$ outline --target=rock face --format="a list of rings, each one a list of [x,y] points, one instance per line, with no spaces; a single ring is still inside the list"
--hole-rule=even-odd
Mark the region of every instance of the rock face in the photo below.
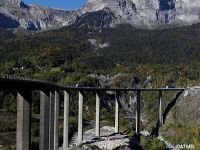
[[[116,17],[121,18],[121,22],[128,23],[138,28],[155,28],[172,25],[175,26],[190,25],[190,24],[199,22],[200,6],[200,0],[195,0],[191,1],[187,0],[100,0],[92,1],[94,0],[89,0],[87,4],[83,9],[84,9],[88,11],[94,11],[102,9],[106,7],[110,9],[115,15]]]
[[[87,26],[89,26],[91,28],[98,28],[107,27],[111,27],[120,22],[121,22],[121,19],[115,16],[115,14],[107,8],[104,8],[104,9],[96,11],[92,13],[86,13],[81,16],[82,17],[77,17],[74,23],[73,24],[74,27]],[[98,46],[96,46],[101,48],[101,45]]]
[[[3,15],[5,19],[1,20],[0,27],[5,27],[5,25],[2,25],[2,21],[6,23],[3,23],[8,25],[7,28],[14,28],[19,27],[30,30],[34,31],[37,30],[43,30],[48,29],[61,27],[65,25],[67,21],[70,21],[76,13],[74,13],[67,11],[63,10],[55,9],[44,8],[39,6],[29,6],[23,3],[22,1],[18,0],[0,0],[0,12],[2,17]],[[15,22],[14,24],[13,22],[11,27],[9,21]]]
[[[170,123],[174,123],[177,122],[182,125],[186,125],[200,127],[200,87],[193,87],[191,88],[184,91],[184,92],[177,101],[175,106],[170,112],[166,119],[166,122]]]
[[[0,13],[11,20],[15,22],[15,25],[9,26],[6,28],[12,28],[21,27],[30,30],[42,30],[54,28],[58,28],[63,26],[67,26],[79,21],[83,16],[84,20],[90,19],[91,14],[89,15],[88,13],[94,13],[93,15],[103,16],[98,18],[98,20],[95,25],[105,27],[105,24],[101,23],[106,21],[106,26],[110,26],[112,27],[117,24],[126,23],[130,24],[137,28],[146,28],[151,29],[151,28],[174,27],[186,25],[189,25],[200,22],[200,0],[88,0],[86,4],[80,9],[72,11],[61,10],[57,9],[44,8],[39,6],[29,6],[25,4],[20,0],[0,0]],[[0,24],[0,28],[5,26]]]
[[[7,28],[18,28],[16,27],[20,26],[19,22],[18,22],[14,19],[12,19],[12,18],[1,13],[0,14],[0,21],[1,19],[0,23],[0,27]]]

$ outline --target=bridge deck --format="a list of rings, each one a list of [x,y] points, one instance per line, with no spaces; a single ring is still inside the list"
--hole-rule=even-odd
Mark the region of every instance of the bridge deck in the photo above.
[[[128,91],[182,91],[186,89],[184,88],[136,88],[110,88],[92,87],[78,87],[64,86],[53,83],[48,82],[44,81],[30,79],[26,79],[8,78],[1,78],[0,76],[0,91],[1,89],[3,90],[8,89],[17,90],[21,89],[22,90],[57,90],[76,91],[82,91],[80,90],[89,91]]]

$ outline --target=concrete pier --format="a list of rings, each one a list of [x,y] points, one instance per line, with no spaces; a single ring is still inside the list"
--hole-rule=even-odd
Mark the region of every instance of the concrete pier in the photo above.
[[[141,92],[142,91],[137,91],[137,102],[136,115],[136,133],[139,134],[140,134],[140,98],[141,94],[140,96]]]
[[[54,92],[50,92],[50,104],[49,119],[49,150],[53,150],[54,146],[54,115],[55,101],[55,94]]]
[[[64,124],[63,139],[63,150],[68,150],[69,144],[69,138],[68,140],[69,132],[69,102],[70,98],[69,93],[68,94],[65,90],[64,92]]]
[[[56,90],[55,92],[55,100],[54,115],[54,150],[58,150],[59,148],[59,94]]]
[[[42,150],[49,150],[49,108],[50,104],[49,97],[49,93],[47,92],[40,91],[40,144],[39,149]]]
[[[162,91],[159,91],[159,115],[158,113],[159,117],[159,125],[162,126],[163,125],[163,121],[162,108]]]
[[[115,132],[118,133],[119,131],[119,94],[120,93],[116,92],[115,97]]]
[[[95,134],[98,138],[100,135],[100,99],[98,93],[96,93],[96,123]]]
[[[79,92],[79,106],[78,121],[78,144],[81,144],[83,140],[83,96],[81,92]]]
[[[16,150],[29,150],[30,148],[30,114],[31,116],[30,109],[30,98],[29,100],[27,96],[25,96],[23,92],[19,92],[21,93],[17,93],[17,124],[16,141]],[[31,94],[30,92],[27,93]]]

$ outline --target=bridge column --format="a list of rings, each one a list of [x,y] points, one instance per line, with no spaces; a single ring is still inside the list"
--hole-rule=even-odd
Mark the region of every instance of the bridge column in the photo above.
[[[64,92],[64,126],[63,141],[63,150],[67,150],[69,146],[69,140],[68,138],[69,134],[68,130],[69,132],[69,102],[70,98],[68,93],[65,91]]]
[[[32,93],[28,92],[30,95],[24,95],[25,93],[27,94],[27,92],[20,92],[21,93],[17,93],[17,123],[16,140],[16,150],[29,150],[30,148],[30,121],[31,113],[30,108],[31,106],[29,97],[31,94]]]
[[[78,144],[81,144],[83,140],[83,96],[81,92],[79,92],[79,107],[78,122]]]
[[[159,117],[159,126],[162,126],[163,125],[163,121],[162,110],[162,92],[160,89],[159,94],[159,115],[158,113]]]
[[[98,138],[100,135],[100,99],[98,93],[96,93],[96,126],[95,130],[96,128],[95,134]]]
[[[115,132],[118,133],[119,131],[119,94],[120,93],[116,92],[115,97]]]
[[[55,92],[55,103],[54,114],[55,112],[54,117],[54,150],[58,150],[59,148],[59,94],[56,90]]]
[[[52,92],[50,92],[50,105],[49,120],[49,150],[53,150],[54,146],[54,115],[55,101],[55,94]]]
[[[137,104],[136,108],[137,106],[136,111],[136,133],[139,134],[140,134],[140,98],[141,94],[140,96],[141,92],[140,90],[137,90]]]
[[[40,92],[40,150],[49,150],[49,108],[50,104],[49,97],[49,93],[41,91]]]

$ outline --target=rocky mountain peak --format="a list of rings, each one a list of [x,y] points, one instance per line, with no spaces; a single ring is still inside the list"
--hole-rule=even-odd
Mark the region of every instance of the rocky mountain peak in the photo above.
[[[189,25],[200,22],[200,0],[88,0],[86,4],[80,9],[72,11],[68,11],[56,9],[52,9],[35,6],[29,6],[25,4],[20,0],[0,0],[0,12],[3,18],[7,18],[7,20],[13,20],[19,23],[21,27],[30,30],[43,30],[62,27],[71,25],[76,22],[78,17],[79,22],[86,22],[82,20],[90,20],[89,16],[94,16],[92,15],[84,15],[87,13],[93,13],[98,15],[99,21],[92,21],[99,27],[98,23],[103,23],[106,19],[106,24],[110,22],[111,26],[118,24],[124,23],[132,25],[133,27],[140,28],[150,29],[182,26]],[[109,10],[109,13],[105,13],[105,10]],[[7,17],[3,17],[4,14]],[[81,19],[82,16],[85,19]],[[6,23],[4,21],[4,26]],[[97,13],[95,12],[100,11]]]
[[[17,7],[15,6],[19,7],[20,7],[20,6],[22,2],[21,0],[0,0],[0,5],[5,6],[14,6]]]

